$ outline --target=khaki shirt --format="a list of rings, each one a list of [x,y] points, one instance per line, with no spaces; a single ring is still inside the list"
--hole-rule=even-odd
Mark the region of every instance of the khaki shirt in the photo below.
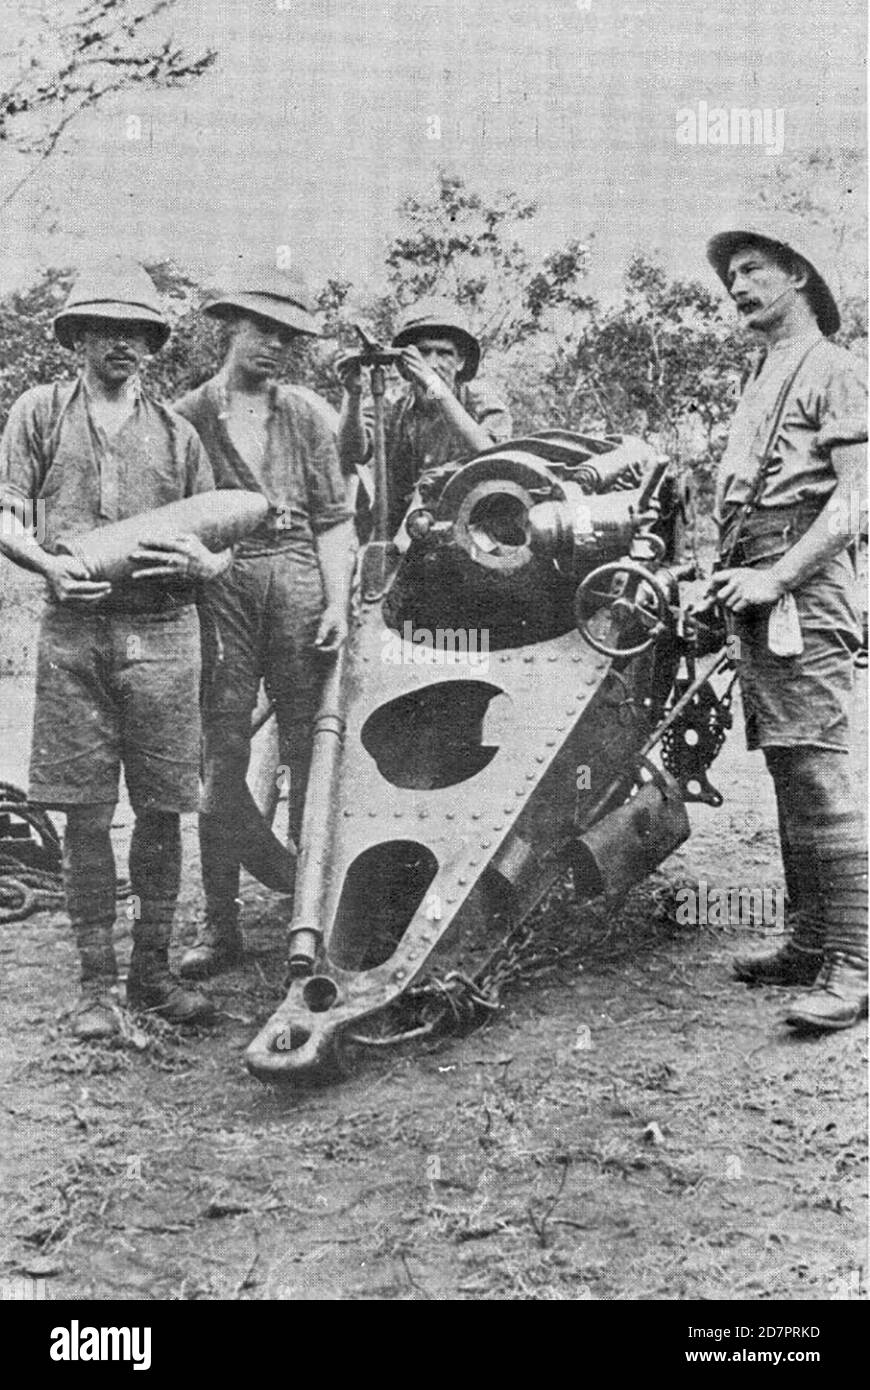
[[[814,331],[772,348],[745,390],[735,413],[727,447],[719,466],[716,511],[721,526],[750,495],[773,423],[779,392],[808,348],[812,347],[791,387],[771,454],[771,466],[757,510],[806,506],[821,511],[838,482],[836,449],[859,446],[867,440],[867,394],[860,360]],[[837,629],[852,641],[858,636],[855,570],[846,548],[826,561],[794,591],[802,629]]]
[[[270,386],[265,448],[261,459],[242,460],[227,428],[228,405],[222,372],[176,402],[175,409],[191,423],[208,451],[218,488],[248,488],[255,484],[272,505],[273,512],[252,535],[236,547],[237,554],[254,553],[279,545],[312,560],[315,556],[313,536],[351,518],[335,442],[334,411],[308,389],[274,383]]]
[[[786,507],[809,501],[822,508],[838,484],[832,451],[838,447],[859,444],[867,441],[867,392],[861,362],[851,353],[825,339],[816,330],[773,347],[743,393],[732,420],[727,447],[718,468],[716,513],[719,520],[749,499],[772,426],[780,390],[808,348],[812,346],[788,394],[759,507]]]
[[[0,443],[0,502],[15,506],[24,500],[44,504],[31,514],[34,521],[45,520],[41,543],[48,552],[56,553],[61,539],[79,537],[98,527],[135,516],[215,487],[211,467],[201,442],[189,424],[145,392],[137,380],[131,382],[133,409],[118,431],[109,437],[96,421],[83,377],[73,381],[40,385],[24,393],[12,406]]]

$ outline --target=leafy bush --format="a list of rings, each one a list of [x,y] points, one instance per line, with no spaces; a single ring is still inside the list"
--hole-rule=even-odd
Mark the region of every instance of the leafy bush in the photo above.
[[[355,322],[380,341],[389,341],[402,310],[421,296],[446,295],[461,305],[484,347],[484,372],[506,392],[518,434],[549,426],[643,434],[693,474],[701,510],[709,509],[713,475],[741,383],[752,362],[754,347],[734,325],[720,297],[693,280],[669,279],[660,265],[645,255],[635,255],[626,269],[622,302],[603,307],[585,292],[593,249],[591,242],[574,239],[541,255],[527,249],[537,208],[509,192],[486,200],[453,174],[442,173],[432,196],[407,198],[398,209],[398,231],[386,248],[383,284],[360,291],[345,281],[330,279],[316,294],[325,336],[319,341],[301,340],[288,366],[288,379],[307,385],[338,406],[341,393],[333,366],[337,353],[357,345]],[[55,342],[50,325],[74,278],[70,269],[50,269],[27,291],[0,298],[3,356],[0,365],[0,422],[17,396],[31,385],[73,375],[76,361]],[[217,371],[223,354],[222,328],[199,311],[200,287],[171,260],[147,266],[165,298],[174,329],[167,347],[147,365],[147,381],[156,394],[170,402]],[[26,625],[39,586],[1,561],[5,596],[0,599],[5,632],[12,612]],[[844,303],[843,343],[859,346],[867,325],[863,300],[854,292]],[[798,167],[783,186],[767,190],[766,200],[791,209],[796,200],[802,215],[813,221],[813,200],[793,190],[802,173]],[[21,635],[0,639],[0,671],[30,664],[30,647]],[[837,170],[818,160],[812,169],[835,183]]]

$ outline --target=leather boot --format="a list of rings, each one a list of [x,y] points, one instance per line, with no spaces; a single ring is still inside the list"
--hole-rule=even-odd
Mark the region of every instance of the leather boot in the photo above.
[[[764,985],[791,986],[812,984],[817,976],[823,960],[822,950],[804,944],[810,937],[800,918],[795,918],[793,936],[777,951],[755,956],[735,957],[733,961],[734,978],[749,985],[759,986]]]
[[[752,986],[772,985],[777,986],[811,985],[822,966],[825,930],[819,898],[817,875],[813,873],[815,862],[811,845],[803,845],[803,862],[799,876],[795,871],[795,857],[793,852],[784,853],[787,875],[787,882],[792,908],[787,920],[792,934],[778,950],[759,955],[735,957],[732,963],[735,979]]]
[[[867,962],[838,952],[826,953],[825,961],[812,990],[799,998],[786,1014],[785,1023],[801,1032],[837,1031],[851,1027],[868,1014]]]
[[[852,1026],[867,1014],[867,858],[863,843],[854,836],[854,824],[844,828],[839,845],[828,844],[820,853],[824,906],[827,925],[824,963],[812,990],[792,1006],[785,1018],[787,1025],[804,1032],[835,1031]]]
[[[102,1041],[118,1035],[120,1031],[118,1012],[122,1005],[116,977],[84,979],[81,983],[79,993],[73,1012],[72,1032],[81,1041]]]
[[[175,904],[173,899],[169,901],[146,901],[141,904],[141,917],[132,930],[134,942],[127,982],[127,1002],[131,1007],[157,1013],[169,1022],[182,1024],[201,1022],[213,1016],[214,1009],[210,1000],[198,991],[183,986],[170,972],[168,955]]]
[[[104,1040],[117,1035],[120,1031],[118,1012],[120,1005],[116,962],[112,937],[114,922],[105,922],[98,925],[75,925],[81,963],[81,974],[79,994],[73,1012],[72,1032],[82,1041]]]
[[[205,921],[199,928],[193,946],[186,951],[180,963],[179,974],[186,979],[204,979],[215,976],[240,964],[243,958],[244,943],[237,919],[231,915],[219,916],[208,914]]]

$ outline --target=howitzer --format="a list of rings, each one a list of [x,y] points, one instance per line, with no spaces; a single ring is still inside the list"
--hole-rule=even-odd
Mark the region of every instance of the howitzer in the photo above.
[[[379,1023],[418,989],[434,963],[447,959],[466,980],[494,935],[515,933],[560,877],[573,868],[578,899],[622,892],[670,854],[690,834],[684,800],[717,798],[700,776],[718,748],[726,721],[704,676],[695,677],[691,630],[680,610],[678,581],[692,572],[676,563],[688,499],[665,462],[636,441],[549,431],[502,446],[422,478],[404,523],[411,542],[404,555],[380,537],[359,555],[349,637],[327,681],[316,724],[290,931],[287,996],[248,1048],[246,1064],[259,1079],[313,1080],[328,1073],[344,1041],[379,1043]],[[663,769],[646,760],[661,738]]]

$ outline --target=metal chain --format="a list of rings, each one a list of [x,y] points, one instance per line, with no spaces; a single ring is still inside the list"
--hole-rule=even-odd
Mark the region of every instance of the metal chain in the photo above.
[[[504,988],[522,973],[525,957],[535,935],[534,927],[527,922],[520,922],[509,928],[500,944],[474,978],[476,989],[487,999],[489,1008],[497,1008],[500,995]]]
[[[461,1031],[478,1026],[500,1008],[500,996],[512,982],[526,974],[533,959],[531,948],[538,933],[535,925],[525,918],[509,926],[498,944],[477,972],[470,977],[454,970],[443,977],[432,976],[407,992],[403,1001],[412,1005],[415,1017],[411,1027],[376,1038],[352,1035],[352,1041],[371,1047],[388,1047],[432,1035],[449,1027]],[[719,752],[731,722],[730,711],[736,671],[726,689],[709,711],[709,765]]]
[[[412,1026],[377,1038],[354,1034],[348,1040],[365,1046],[389,1047],[447,1030],[462,1032],[477,1027],[500,1008],[500,997],[506,986],[526,972],[528,964],[528,952],[536,934],[534,926],[524,919],[509,927],[499,943],[473,977],[454,970],[443,976],[432,975],[406,993],[402,1002],[411,1005],[414,1015]]]

